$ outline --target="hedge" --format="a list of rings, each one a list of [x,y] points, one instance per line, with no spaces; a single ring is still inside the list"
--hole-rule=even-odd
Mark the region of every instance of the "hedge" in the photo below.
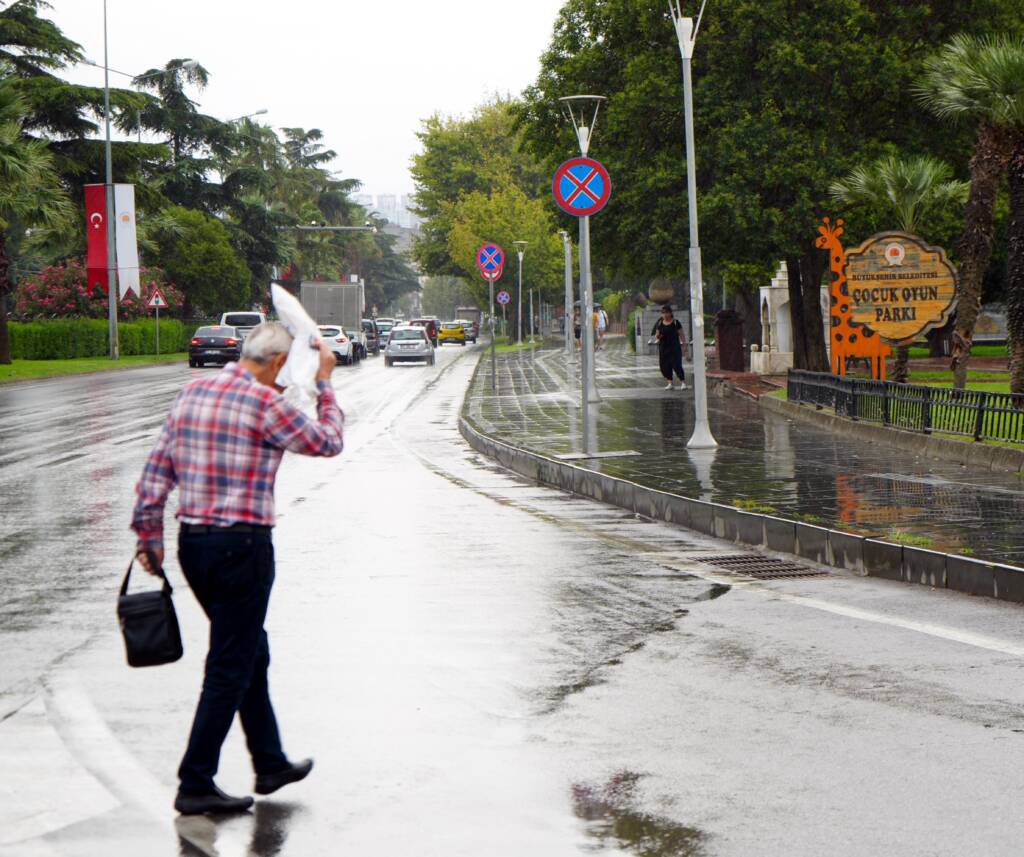
[[[40,360],[104,356],[109,353],[108,334],[108,321],[101,319],[84,319],[59,319],[9,323],[12,358]],[[134,322],[118,323],[120,353],[125,356],[156,353],[155,342],[155,321],[150,318]],[[160,323],[160,352],[166,354],[186,351],[196,324],[173,319],[162,319]]]

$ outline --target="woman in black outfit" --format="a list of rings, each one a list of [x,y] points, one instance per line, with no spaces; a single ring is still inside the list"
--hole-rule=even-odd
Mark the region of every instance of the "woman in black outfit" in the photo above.
[[[670,306],[666,304],[661,310],[661,319],[657,322],[652,331],[652,336],[656,337],[659,345],[659,355],[660,369],[667,382],[665,389],[674,389],[673,380],[673,372],[680,380],[680,385],[678,389],[687,389],[682,361],[685,344],[685,335],[681,323],[674,319],[673,312]]]

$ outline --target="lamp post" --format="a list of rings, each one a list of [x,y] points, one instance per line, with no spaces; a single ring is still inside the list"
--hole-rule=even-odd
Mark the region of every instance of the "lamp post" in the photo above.
[[[595,379],[594,356],[593,289],[591,277],[589,216],[579,217],[580,237],[579,241],[581,310],[581,331],[583,359],[582,374],[582,384],[584,407],[588,403],[596,403],[600,401]],[[572,123],[577,137],[581,156],[587,157],[594,127],[600,107],[607,99],[602,96],[590,95],[579,95],[560,98],[564,114]],[[584,435],[586,439],[589,423],[584,409]]]
[[[696,449],[713,448],[717,445],[709,427],[707,403],[707,392],[704,341],[703,288],[701,252],[699,244],[692,84],[691,63],[696,40],[706,1],[702,5],[695,26],[692,18],[683,17],[678,0],[670,0],[669,5],[677,36],[682,60],[686,133],[686,148],[690,241],[689,258],[690,306],[692,325],[694,398],[695,404],[695,426],[687,447]]]
[[[517,336],[517,340],[521,345],[523,337],[523,322],[522,281],[523,263],[526,246],[528,242],[524,241],[513,241],[514,246],[516,247],[518,259],[518,313]]]
[[[564,260],[564,284],[565,288],[564,301],[564,332],[566,357],[568,362],[575,362],[575,350],[573,344],[573,320],[572,316],[573,302],[572,252],[571,242],[567,231],[561,230],[559,234],[563,240]]]

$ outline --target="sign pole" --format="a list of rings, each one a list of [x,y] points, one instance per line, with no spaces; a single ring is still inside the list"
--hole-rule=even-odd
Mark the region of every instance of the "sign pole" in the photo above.
[[[494,280],[489,278],[490,317],[491,339],[491,383],[492,393],[496,393],[496,317],[494,303]]]
[[[158,357],[160,354],[159,324],[160,313],[160,309],[158,305],[155,310],[155,332],[156,354]]]
[[[568,233],[562,230],[561,235],[563,240],[564,258],[564,284],[565,288],[564,303],[564,328],[566,357],[568,362],[575,362],[575,351],[573,343],[573,321],[572,317],[573,303],[572,249]]]
[[[590,216],[580,217],[580,271],[582,306],[582,328],[581,333],[583,340],[583,400],[592,403],[597,403],[601,401],[596,385],[595,372],[593,301],[590,258]]]

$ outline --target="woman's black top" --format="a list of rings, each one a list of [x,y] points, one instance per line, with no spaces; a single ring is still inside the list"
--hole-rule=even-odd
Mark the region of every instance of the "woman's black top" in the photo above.
[[[674,318],[673,321],[667,324],[660,320],[656,323],[651,335],[656,335],[660,332],[659,344],[659,348],[663,350],[670,350],[681,349],[682,346],[679,337],[679,332],[682,328],[681,323]]]

